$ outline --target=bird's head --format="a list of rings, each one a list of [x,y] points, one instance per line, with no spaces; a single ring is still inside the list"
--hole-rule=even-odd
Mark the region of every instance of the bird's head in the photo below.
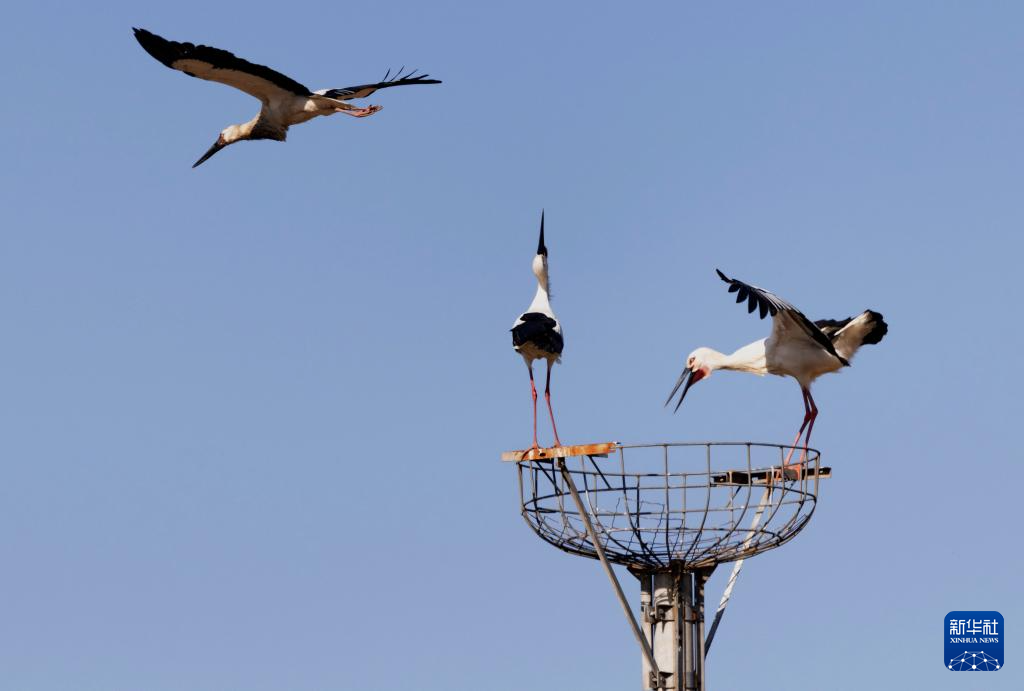
[[[533,261],[532,268],[535,275],[539,280],[546,283],[548,278],[548,251],[545,244],[544,237],[544,214],[542,210],[539,241],[537,253]]]
[[[675,409],[677,411],[691,386],[700,381],[707,378],[718,366],[719,353],[709,348],[699,347],[690,353],[687,358],[685,367],[668,398],[665,404],[667,406],[682,386],[682,391]]]
[[[197,167],[225,147],[242,139],[246,138],[243,128],[239,125],[231,125],[221,131],[216,141],[204,155],[193,164],[193,168]]]

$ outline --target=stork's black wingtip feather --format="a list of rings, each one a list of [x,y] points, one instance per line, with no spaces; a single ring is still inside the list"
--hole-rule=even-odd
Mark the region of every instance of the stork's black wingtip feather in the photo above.
[[[723,272],[716,268],[716,272],[720,279],[726,282],[731,282],[731,278],[730,280]]]
[[[418,84],[438,84],[442,83],[441,80],[434,79],[430,79],[428,74],[414,76],[408,75],[400,79],[405,80],[409,83]]]
[[[142,48],[152,57],[161,63],[170,68],[174,69],[173,63],[177,59],[181,57],[180,45],[163,38],[145,29],[134,29],[134,36]]]

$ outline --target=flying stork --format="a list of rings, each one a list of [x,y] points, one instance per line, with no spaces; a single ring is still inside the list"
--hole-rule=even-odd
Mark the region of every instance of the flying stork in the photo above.
[[[334,89],[312,91],[300,83],[270,68],[243,60],[227,51],[207,46],[167,40],[144,29],[133,28],[135,37],[146,52],[163,64],[191,76],[232,86],[259,99],[262,103],[261,112],[248,122],[229,126],[222,130],[216,142],[192,167],[197,167],[224,147],[239,141],[261,139],[285,141],[288,128],[319,116],[328,116],[340,112],[356,117],[366,117],[380,110],[382,106],[372,105],[362,109],[349,104],[348,100],[365,98],[379,89],[414,84],[437,84],[441,82],[424,75],[417,76],[414,71],[402,74],[404,67],[392,75],[390,69],[381,82]]]
[[[538,449],[537,434],[537,394],[532,366],[533,360],[542,359],[547,361],[546,383],[544,396],[549,410],[556,445],[561,447],[550,401],[550,377],[553,364],[559,362],[564,344],[561,326],[550,305],[548,262],[548,253],[544,239],[544,215],[542,210],[539,242],[536,255],[532,263],[532,270],[538,281],[537,291],[528,309],[517,318],[511,330],[514,349],[523,357],[529,372],[533,407],[533,444],[531,449]]]
[[[728,355],[706,347],[697,348],[687,358],[685,367],[666,402],[670,403],[678,390],[683,387],[675,411],[679,407],[692,385],[708,377],[717,369],[748,372],[761,376],[768,374],[793,377],[800,384],[805,408],[805,416],[784,465],[787,466],[806,428],[801,460],[806,458],[809,441],[818,410],[810,391],[811,383],[820,376],[850,366],[850,360],[862,345],[879,343],[887,332],[887,325],[880,313],[868,309],[857,316],[839,320],[825,319],[813,323],[797,309],[771,292],[728,277],[716,268],[719,277],[729,285],[728,291],[737,293],[737,304],[747,300],[749,314],[759,309],[760,319],[772,315],[772,330],[769,336],[745,346]]]

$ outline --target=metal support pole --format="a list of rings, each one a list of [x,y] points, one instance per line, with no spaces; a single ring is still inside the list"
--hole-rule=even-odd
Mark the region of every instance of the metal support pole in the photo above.
[[[674,575],[670,572],[657,572],[652,575],[653,589],[653,599],[651,611],[652,627],[652,649],[661,673],[661,681],[663,688],[681,691],[680,681],[682,669],[680,662],[681,649],[680,644],[681,623],[682,619],[678,603],[678,590]]]
[[[641,592],[641,618],[643,634],[648,646],[654,651],[653,628],[657,619],[653,606],[652,585],[652,577],[650,573],[634,573],[640,582]],[[646,690],[657,689],[656,683],[660,682],[659,675],[655,675],[646,655],[642,654],[642,688]]]
[[[635,618],[626,598],[606,556],[602,545],[596,534],[588,513],[582,502],[573,480],[565,464],[565,458],[557,458],[556,463],[561,474],[569,489],[578,511],[599,559],[611,583],[628,621],[653,673],[653,678],[658,680],[658,686],[653,688],[662,688],[660,671],[649,645]]]
[[[705,669],[706,650],[704,625],[705,621],[705,606],[704,597],[705,585],[714,567],[710,569],[704,569],[696,574],[695,608],[697,619],[696,650],[698,685],[700,691],[705,691],[706,676]]]
[[[696,666],[694,651],[695,642],[694,629],[695,620],[693,606],[693,572],[681,572],[677,577],[682,598],[680,603],[683,615],[682,658],[682,670],[683,688],[687,691],[697,691]]]

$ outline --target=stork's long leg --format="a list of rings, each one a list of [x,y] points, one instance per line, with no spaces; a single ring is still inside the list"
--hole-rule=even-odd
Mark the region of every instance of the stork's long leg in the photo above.
[[[550,399],[550,385],[551,369],[552,365],[549,359],[547,367],[546,379],[545,396],[552,424],[555,442],[557,446],[561,446],[556,427]]]
[[[810,392],[805,388],[801,387],[804,405],[805,405],[805,415],[802,424],[787,456],[783,465],[783,471],[790,466],[790,462],[795,451],[805,430],[808,426],[813,424],[813,414],[816,414],[816,408],[812,411],[813,401],[810,397]],[[804,450],[804,456],[806,453],[806,444]]]
[[[379,105],[372,105],[364,108],[360,108],[344,104],[344,106],[339,106],[335,108],[335,112],[340,112],[355,117],[367,117],[377,112],[383,108]]]
[[[810,421],[804,441],[804,445],[801,460],[806,461],[809,447],[809,443],[815,420],[818,414],[818,410],[809,389],[805,394],[810,405]]]
[[[535,387],[534,378],[532,367],[532,362],[527,361],[527,365],[529,373],[533,407],[533,443],[531,449],[538,449],[537,432],[537,392]]]

